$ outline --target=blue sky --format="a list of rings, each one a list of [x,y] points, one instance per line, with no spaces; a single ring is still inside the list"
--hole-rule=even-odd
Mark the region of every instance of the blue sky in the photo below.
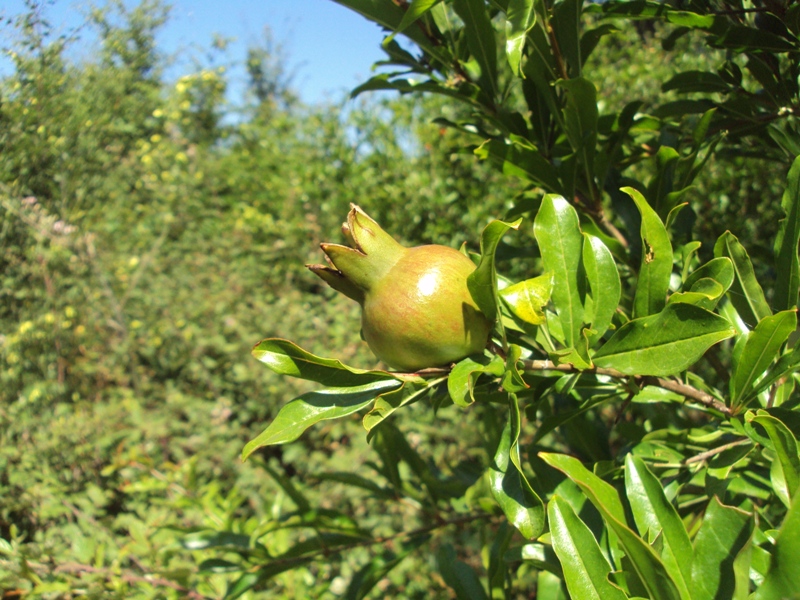
[[[226,61],[242,63],[247,45],[262,40],[265,27],[271,29],[274,40],[283,46],[288,59],[287,70],[294,75],[293,86],[307,103],[341,99],[348,90],[369,78],[371,65],[384,56],[379,47],[383,34],[379,27],[352,11],[330,0],[234,0],[227,2],[204,0],[172,0],[171,17],[159,36],[159,49],[171,55],[177,53],[185,58],[191,55],[203,60],[216,34],[232,40],[226,52]],[[58,30],[66,31],[81,23],[90,3],[85,0],[56,0],[44,10],[48,20]],[[1,0],[0,16],[13,16],[25,10],[24,0]],[[231,74],[233,88],[244,80],[243,72],[234,70]],[[185,62],[172,68],[175,74],[187,73],[190,68]],[[7,73],[10,65],[6,59],[0,59],[0,73]],[[84,52],[88,51],[90,41],[84,37],[78,48]],[[125,0],[126,5],[136,5],[133,1]],[[102,5],[104,0],[97,0],[95,4]]]

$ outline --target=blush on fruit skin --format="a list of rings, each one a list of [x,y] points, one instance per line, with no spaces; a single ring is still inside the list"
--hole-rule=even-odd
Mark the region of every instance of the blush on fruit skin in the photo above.
[[[471,260],[456,250],[445,246],[429,245],[410,249],[366,295],[362,308],[362,333],[369,346],[379,358],[394,368],[413,371],[428,367],[442,366],[483,350],[487,342],[491,326],[472,299],[465,281],[475,268]]]
[[[308,265],[309,269],[335,289],[355,300],[362,306],[362,335],[376,356],[393,368],[406,371],[415,371],[426,368],[444,366],[470,355],[482,352],[488,341],[493,323],[480,312],[467,287],[467,278],[476,268],[470,259],[452,248],[436,245],[407,248],[399,244],[357,206],[353,205],[342,231],[352,246],[321,244],[331,266]]]

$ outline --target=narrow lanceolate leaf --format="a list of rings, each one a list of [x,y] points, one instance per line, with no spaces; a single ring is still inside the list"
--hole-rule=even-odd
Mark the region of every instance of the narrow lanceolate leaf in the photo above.
[[[407,8],[403,17],[396,30],[398,33],[404,31],[408,26],[412,24],[441,0],[412,0],[411,4]]]
[[[796,307],[762,319],[747,338],[744,347],[738,360],[730,383],[732,403],[737,406],[743,399],[749,397],[756,379],[761,376],[779,355],[781,348],[797,325]]]
[[[667,498],[660,482],[649,470],[641,459],[628,454],[626,458],[625,469],[626,492],[638,530],[644,537],[646,533],[651,544],[660,534],[662,545],[661,557],[666,568],[676,585],[682,597],[690,598],[691,565],[692,547],[689,536],[677,511]]]
[[[596,90],[592,82],[582,77],[577,77],[565,80],[560,80],[557,85],[566,90],[566,105],[564,109],[564,128],[573,151],[578,155],[580,164],[584,167],[579,175],[584,181],[587,188],[593,186],[594,160],[597,138],[597,130],[598,112],[596,96]]]
[[[686,369],[700,359],[709,347],[734,335],[734,329],[726,319],[692,304],[677,303],[668,305],[659,314],[632,320],[622,326],[593,356],[595,366],[616,369],[627,375],[649,375],[662,376],[674,374]]]
[[[638,281],[634,300],[633,317],[643,317],[657,313],[665,307],[673,261],[672,248],[667,230],[658,215],[650,206],[640,192],[632,188],[628,187],[622,190],[632,197],[640,212],[642,220],[640,233],[642,241],[642,255]]]
[[[552,544],[561,564],[566,585],[571,597],[589,600],[625,600],[627,596],[620,589],[609,582],[608,577],[611,571],[611,567],[602,552],[590,529],[575,513],[570,504],[558,496],[553,496],[548,505],[548,515]]]
[[[589,341],[595,341],[601,338],[610,326],[621,296],[621,285],[618,271],[613,256],[605,244],[597,237],[584,233],[583,256],[583,262],[592,300],[592,316],[590,327],[594,332]]]
[[[313,355],[287,340],[271,337],[260,342],[252,349],[252,355],[278,374],[291,376],[316,382],[333,387],[348,387],[389,380],[422,381],[420,377],[391,373],[379,370],[363,370],[350,367],[335,359],[324,358]]]
[[[782,495],[786,498],[793,498],[799,495],[797,492],[800,487],[800,457],[798,457],[798,443],[790,429],[779,419],[770,415],[767,411],[759,410],[753,418],[752,413],[748,413],[747,417],[764,428],[769,437],[782,471],[785,488]]]
[[[800,370],[800,347],[796,346],[792,351],[780,357],[778,361],[771,367],[770,367],[765,375],[755,386],[749,396],[754,397],[761,393],[782,379],[799,370]],[[745,403],[748,399],[746,398],[741,402]]]
[[[794,499],[790,509],[785,517],[778,534],[769,570],[762,585],[758,589],[755,595],[755,600],[771,600],[779,598],[795,598],[800,587],[800,532],[800,493]]]
[[[473,390],[480,375],[489,374],[498,377],[503,375],[505,368],[502,358],[496,355],[490,359],[478,359],[470,357],[465,358],[455,365],[449,374],[447,382],[448,392],[455,405],[467,407],[475,401]]]
[[[549,302],[553,286],[553,278],[552,273],[546,273],[540,276],[520,282],[507,287],[498,293],[513,315],[524,322],[533,325],[540,325],[545,322],[544,306]]]
[[[365,429],[369,432],[389,417],[397,410],[405,406],[413,403],[419,400],[427,394],[431,388],[442,382],[443,379],[429,380],[422,387],[406,382],[403,386],[382,394],[376,398],[372,408],[363,418],[362,423]]]
[[[731,260],[734,268],[735,278],[728,293],[728,297],[743,321],[752,328],[763,318],[771,315],[772,311],[766,301],[763,290],[757,280],[748,254],[736,237],[727,230],[717,241],[714,248],[714,256],[719,257],[726,257]]]
[[[579,281],[579,270],[582,248],[582,239],[577,212],[563,197],[551,194],[544,197],[534,222],[534,233],[540,249],[544,269],[552,273],[554,283],[552,298],[563,330],[566,345],[571,348],[578,342],[583,321],[583,304]]]
[[[343,417],[356,412],[369,405],[381,394],[386,393],[399,387],[404,384],[395,380],[376,382],[362,386],[347,388],[334,388],[306,393],[286,404],[267,428],[258,436],[247,444],[242,451],[242,459],[245,459],[256,450],[264,446],[291,442],[298,438],[306,429],[319,421]]]
[[[715,600],[719,598],[733,598],[735,586],[734,561],[751,537],[754,525],[753,515],[737,508],[723,505],[715,495],[710,501],[695,539],[693,552],[691,556],[691,587],[693,600]]]
[[[456,551],[450,543],[440,546],[436,554],[437,565],[441,576],[444,581],[451,589],[458,600],[488,600],[488,596],[473,568],[457,558]]]
[[[564,455],[544,453],[538,455],[548,464],[561,471],[579,487],[600,513],[607,526],[614,531],[640,580],[653,600],[689,600],[680,595],[676,586],[672,580],[663,563],[651,546],[634,533],[626,524],[624,509],[617,492],[614,488],[587,469],[575,458]]]
[[[539,536],[544,529],[544,504],[531,487],[520,467],[518,440],[520,429],[520,418],[518,405],[515,396],[511,395],[508,423],[504,429],[489,472],[491,491],[507,518],[520,532],[526,539],[533,539]]]
[[[781,221],[775,243],[776,269],[777,274],[773,304],[777,310],[789,309],[797,306],[800,287],[800,259],[798,255],[798,242],[800,242],[800,157],[796,157],[788,175],[788,185],[782,199],[782,207],[786,215]]]
[[[495,220],[485,227],[482,233],[480,245],[481,249],[481,257],[477,268],[468,278],[467,283],[470,293],[483,314],[493,322],[498,316],[498,301],[497,280],[495,264],[495,252],[502,236],[510,229],[517,229],[521,222],[521,218],[511,223]]]
[[[465,24],[467,43],[471,54],[477,61],[481,69],[481,84],[494,100],[498,97],[497,54],[497,43],[495,37],[495,32],[486,10],[485,0],[454,0],[453,8]]]
[[[534,0],[509,0],[506,15],[506,56],[513,72],[523,78],[520,68],[527,33],[535,24]]]

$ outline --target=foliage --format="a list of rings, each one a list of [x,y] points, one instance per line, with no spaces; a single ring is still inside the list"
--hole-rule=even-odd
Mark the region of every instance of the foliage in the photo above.
[[[340,0],[345,5],[387,28],[385,70],[353,91],[391,90],[442,95],[469,108],[464,118],[437,122],[473,136],[472,153],[525,185],[505,219],[486,225],[469,290],[486,317],[497,320],[493,340],[484,353],[448,367],[411,374],[359,372],[278,340],[264,340],[257,348],[270,348],[266,364],[278,372],[323,383],[335,377],[336,383],[286,404],[266,430],[244,448],[245,459],[260,448],[290,442],[319,420],[365,410],[364,425],[380,458],[410,467],[408,483],[400,472],[387,476],[393,495],[420,502],[419,515],[429,515],[430,554],[435,554],[442,579],[457,598],[517,597],[536,587],[536,598],[785,598],[800,591],[794,568],[800,468],[796,406],[798,268],[800,152],[792,146],[798,97],[798,30],[793,6],[778,4],[720,8],[701,1],[687,7],[641,2],[605,3],[459,0],[402,4],[387,1]],[[749,164],[752,156],[790,167],[781,201],[767,198],[753,219],[780,218],[772,252],[750,255],[735,233],[702,225],[702,201],[693,195],[710,161]],[[600,98],[589,58],[603,38],[645,19],[667,52],[680,44],[713,47],[701,68],[684,68],[662,79],[659,91],[643,99],[618,94]],[[409,455],[411,433],[401,434],[404,409],[427,399],[437,420],[461,411],[464,431],[481,430],[484,438],[475,476],[460,489],[434,475],[440,466],[424,466],[421,444]],[[494,258],[500,241],[524,226],[526,216],[535,244],[516,244],[516,254],[538,257],[531,272],[499,277]],[[470,527],[483,542],[479,568],[459,560],[443,531],[463,516],[476,521]],[[247,588],[273,576],[269,559],[250,581],[241,580]],[[367,563],[364,568],[376,582],[387,567]],[[325,546],[325,531],[305,554],[311,558]],[[416,478],[429,495],[423,502],[413,492]],[[363,468],[355,485],[376,481]],[[396,41],[402,33],[419,54]],[[368,591],[361,586],[346,597],[362,597]],[[393,536],[414,535],[407,527]]]
[[[86,17],[99,42],[83,63],[68,60],[77,36],[54,37],[37,2],[15,21],[14,73],[0,81],[0,583],[6,597],[171,597],[746,598],[767,599],[795,594],[800,468],[795,385],[798,221],[796,6],[778,3],[747,5],[454,0],[341,0],[388,29],[385,65],[357,91],[397,89],[403,98],[306,107],[293,95],[270,40],[247,51],[248,103],[236,108],[225,101],[230,69],[201,67],[170,82],[155,39],[168,14],[159,4],[110,4]],[[354,200],[404,243],[466,244],[479,265],[470,285],[477,304],[497,323],[492,348],[449,368],[408,375],[381,370],[359,339],[357,307],[318,285],[302,265],[318,260],[318,241],[329,240]]]

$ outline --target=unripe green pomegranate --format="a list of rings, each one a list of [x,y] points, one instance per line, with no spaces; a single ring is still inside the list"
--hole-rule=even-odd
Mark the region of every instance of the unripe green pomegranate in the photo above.
[[[406,371],[446,365],[484,350],[493,324],[480,312],[467,287],[467,278],[475,269],[473,262],[458,251],[445,246],[431,245],[407,248],[398,243],[357,206],[353,205],[342,229],[351,246],[323,243],[322,247],[331,265],[306,265],[336,290],[357,301],[362,306],[362,335],[376,356],[393,368]]]

